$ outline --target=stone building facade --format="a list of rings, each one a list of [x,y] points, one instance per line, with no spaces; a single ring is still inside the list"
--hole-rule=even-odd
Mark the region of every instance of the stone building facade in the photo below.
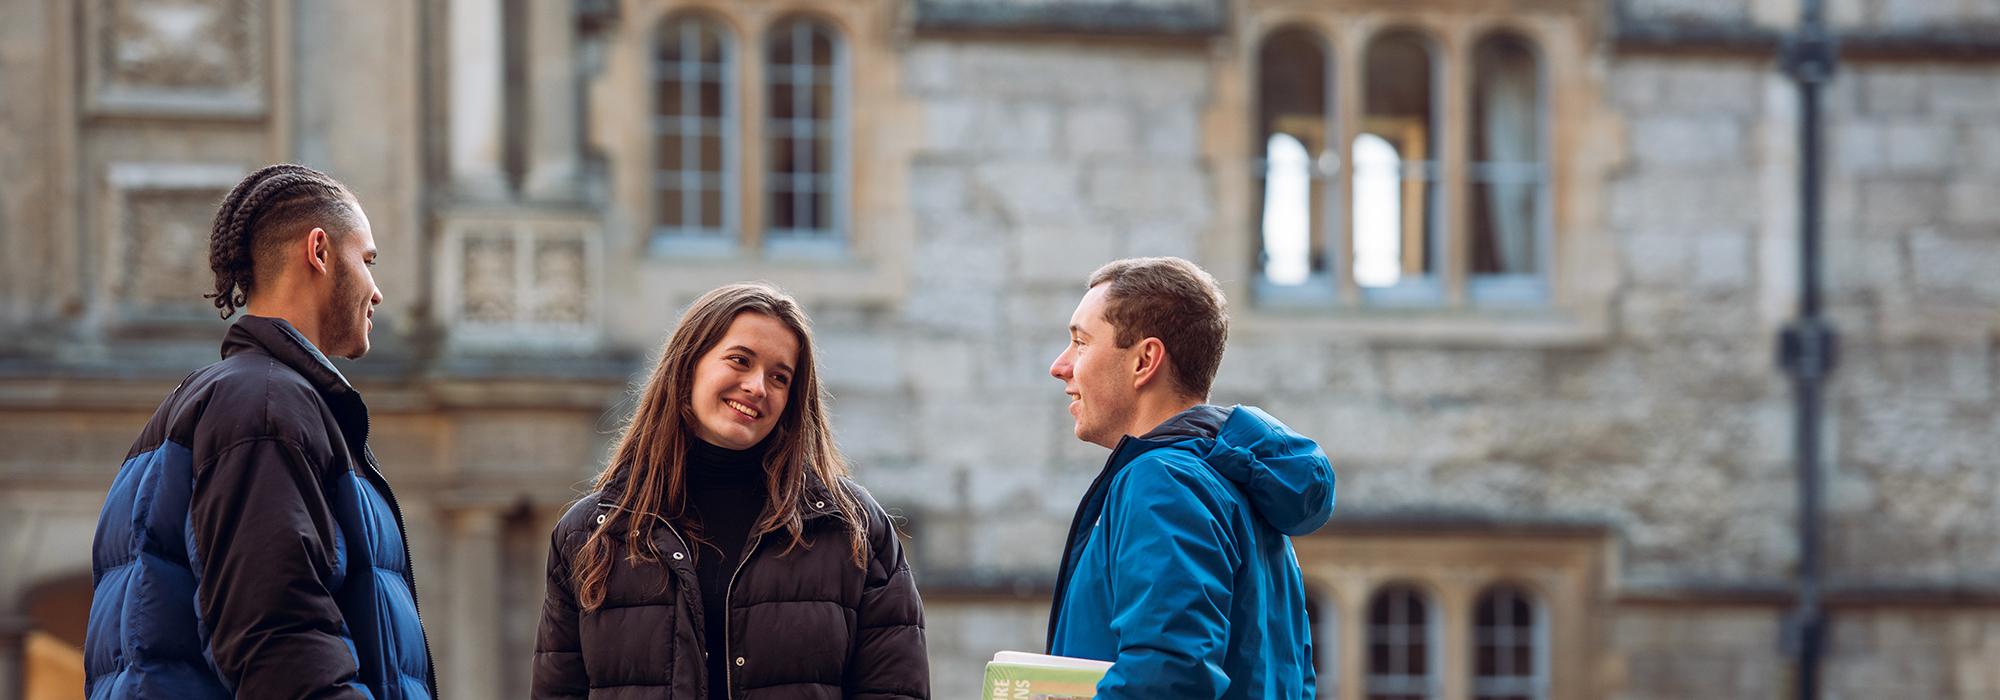
[[[139,425],[181,375],[212,360],[223,324],[202,301],[206,225],[223,191],[260,163],[294,160],[328,170],[360,193],[382,249],[376,351],[348,369],[376,412],[375,447],[406,505],[441,681],[454,698],[523,696],[549,525],[596,471],[640,373],[686,302],[719,282],[768,278],[800,295],[816,321],[840,439],[861,480],[903,517],[926,606],[937,696],[969,697],[992,650],[1040,648],[1053,571],[1071,510],[1106,454],[1070,438],[1059,385],[1045,374],[1086,274],[1123,255],[1187,255],[1225,283],[1236,314],[1215,401],[1259,404],[1323,444],[1342,477],[1335,523],[1295,543],[1314,592],[1324,697],[1777,698],[1791,684],[1782,631],[1796,549],[1790,391],[1773,361],[1773,337],[1797,303],[1797,94],[1773,58],[1799,0],[426,0],[420,3],[220,0],[10,0],[0,7],[0,698],[69,698],[79,691],[90,538],[103,492]],[[1990,0],[1832,0],[1827,6],[1846,53],[1828,94],[1826,282],[1842,345],[1827,418],[1829,687],[1837,697],[2000,698],[2000,252],[2000,5]]]

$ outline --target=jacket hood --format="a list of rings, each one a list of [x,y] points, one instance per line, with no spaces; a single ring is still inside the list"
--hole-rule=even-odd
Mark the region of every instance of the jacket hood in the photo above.
[[[1303,535],[1318,529],[1330,519],[1334,507],[1336,478],[1328,457],[1314,441],[1301,435],[1259,408],[1239,405],[1231,407],[1199,405],[1177,415],[1143,437],[1148,440],[1183,439],[1180,445],[1197,453],[1221,475],[1237,485],[1260,517],[1286,535]]]

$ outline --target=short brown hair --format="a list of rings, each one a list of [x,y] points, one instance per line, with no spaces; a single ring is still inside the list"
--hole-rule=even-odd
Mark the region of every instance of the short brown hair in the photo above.
[[[1166,349],[1175,383],[1190,396],[1207,397],[1227,341],[1229,319],[1226,301],[1217,281],[1207,272],[1190,261],[1175,257],[1151,257],[1116,260],[1097,269],[1088,280],[1090,289],[1107,284],[1104,317],[1117,330],[1116,345],[1125,349],[1147,337],[1158,338]]]

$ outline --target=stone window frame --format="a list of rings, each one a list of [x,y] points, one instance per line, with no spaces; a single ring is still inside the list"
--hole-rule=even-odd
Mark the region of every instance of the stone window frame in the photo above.
[[[902,91],[902,69],[896,43],[898,3],[893,0],[863,0],[832,4],[800,0],[676,0],[632,5],[597,35],[601,68],[586,87],[586,132],[593,147],[609,156],[606,254],[631,259],[629,269],[612,270],[651,297],[690,298],[722,284],[749,279],[781,279],[787,290],[803,302],[894,303],[906,296],[915,223],[907,204],[909,171],[922,134],[863,127],[909,120],[919,106]],[[730,33],[736,46],[738,178],[739,245],[693,254],[649,254],[653,215],[651,101],[652,35],[662,21],[687,13],[698,13]],[[770,218],[764,188],[767,146],[759,125],[766,115],[764,38],[772,27],[806,16],[825,25],[840,38],[847,89],[838,127],[845,152],[870,154],[869,159],[846,158],[840,199],[842,245],[766,245],[762,235]]]
[[[1552,251],[1554,229],[1551,216],[1550,137],[1554,132],[1549,104],[1549,70],[1547,57],[1536,38],[1502,26],[1491,28],[1476,36],[1468,49],[1471,79],[1466,82],[1467,98],[1477,105],[1481,88],[1488,87],[1481,82],[1481,53],[1491,47],[1499,51],[1508,41],[1519,43],[1533,71],[1534,111],[1532,126],[1535,147],[1527,160],[1510,161],[1488,153],[1483,161],[1476,150],[1468,152],[1461,174],[1462,188],[1469,202],[1477,202],[1479,185],[1526,184],[1534,189],[1532,214],[1535,270],[1527,273],[1479,272],[1469,267],[1477,264],[1469,243],[1463,252],[1467,256],[1466,293],[1477,304],[1490,306],[1546,304],[1550,279],[1554,274]],[[1479,140],[1470,132],[1462,137],[1476,144]],[[1481,127],[1475,118],[1467,120],[1474,129]]]
[[[721,22],[701,11],[672,13],[657,20],[652,30],[649,112],[654,123],[650,146],[646,150],[653,174],[655,195],[648,219],[652,224],[648,249],[652,255],[672,256],[679,255],[714,256],[731,254],[742,242],[742,178],[740,170],[742,132],[740,65],[744,52],[742,38]],[[669,70],[679,73],[672,78],[699,83],[709,68],[723,71],[719,93],[720,109],[713,128],[703,123],[711,120],[702,114],[678,114],[679,124],[669,126],[666,122],[675,118],[658,115],[654,103]],[[670,67],[656,57],[666,41],[683,41],[688,33],[713,33],[720,46],[720,64],[712,66],[684,55]],[[699,169],[700,139],[710,136],[718,138],[718,223],[713,229],[699,225],[705,202],[701,191],[707,190],[706,172]],[[697,225],[673,225],[662,221],[659,200],[674,191],[684,200],[684,215],[692,210]],[[680,140],[684,161],[695,158],[695,171],[660,161],[659,155],[668,140]],[[700,88],[682,88],[698,94]]]
[[[1468,217],[1453,209],[1468,206],[1468,196],[1488,164],[1473,161],[1462,141],[1471,142],[1477,124],[1467,117],[1445,125],[1445,108],[1467,109],[1451,102],[1456,93],[1475,94],[1479,88],[1473,54],[1487,41],[1516,36],[1529,46],[1535,62],[1537,89],[1533,129],[1543,135],[1553,130],[1545,98],[1547,71],[1536,40],[1500,22],[1476,32],[1470,51],[1449,51],[1438,28],[1402,23],[1385,23],[1361,38],[1357,66],[1345,65],[1330,50],[1321,69],[1333,86],[1322,126],[1331,135],[1325,152],[1310,155],[1333,181],[1324,195],[1330,215],[1315,226],[1331,233],[1325,287],[1306,294],[1280,287],[1257,274],[1256,297],[1260,303],[1275,305],[1341,303],[1375,306],[1444,306],[1446,286],[1455,287],[1461,304],[1471,306],[1507,303],[1541,304],[1545,295],[1539,291],[1488,294],[1497,289],[1469,267],[1470,235]],[[1423,119],[1403,130],[1420,132],[1417,144],[1442,145],[1399,163],[1398,183],[1403,189],[1419,191],[1424,244],[1431,259],[1415,276],[1381,288],[1362,287],[1352,266],[1359,244],[1354,226],[1356,155],[1351,152],[1359,136],[1375,132],[1366,96],[1384,43],[1406,41],[1421,48],[1432,104]],[[1265,37],[1299,30],[1317,37],[1324,50],[1339,44],[1307,24],[1280,24],[1256,39],[1259,58],[1253,69],[1261,72]],[[1549,230],[1545,203],[1538,200],[1535,216],[1538,257],[1546,259]],[[1338,88],[1349,81],[1360,81],[1361,104],[1346,109],[1341,100],[1353,95]],[[1533,159],[1546,171],[1546,148],[1539,148]],[[1535,183],[1542,186],[1540,200],[1547,200],[1546,175],[1540,174]],[[1550,272],[1545,263],[1534,277],[1544,280]],[[1260,91],[1251,98],[1261,106],[1264,96]],[[1345,288],[1359,290],[1358,299]]]
[[[1536,700],[1578,700],[1601,696],[1601,681],[1593,673],[1603,662],[1607,591],[1612,589],[1614,546],[1610,533],[1602,528],[1453,526],[1432,523],[1376,522],[1364,516],[1317,533],[1292,539],[1311,600],[1318,602],[1315,654],[1320,670],[1321,697],[1331,700],[1368,700],[1370,606],[1378,592],[1393,586],[1409,586],[1422,593],[1429,605],[1428,621],[1433,627],[1430,672],[1436,680],[1434,698],[1477,698],[1476,613],[1481,598],[1500,585],[1522,591],[1533,602],[1536,618]]]
[[[1241,299],[1238,325],[1248,332],[1301,333],[1348,338],[1545,346],[1588,345],[1608,338],[1619,275],[1614,241],[1603,218],[1601,190],[1623,148],[1615,114],[1604,103],[1604,77],[1594,58],[1605,9],[1583,0],[1528,0],[1502,8],[1468,0],[1389,3],[1372,0],[1331,0],[1310,5],[1292,0],[1246,0],[1219,49],[1215,78],[1218,96],[1210,108],[1206,150],[1214,167],[1219,217],[1201,247],[1231,298]],[[1312,293],[1274,294],[1260,279],[1261,232],[1254,229],[1261,207],[1255,183],[1262,144],[1256,144],[1259,52],[1265,37],[1292,27],[1308,29],[1325,44],[1331,95],[1328,119],[1349,144],[1359,123],[1364,53],[1372,38],[1387,32],[1414,31],[1436,42],[1435,64],[1444,164],[1441,223],[1445,231],[1444,286],[1434,301],[1373,303],[1347,272]],[[1510,283],[1477,298],[1470,263],[1469,208],[1456,205],[1472,190],[1470,133],[1473,95],[1471,55],[1481,40],[1504,33],[1522,37],[1535,47],[1541,82],[1544,249],[1546,292],[1525,297]],[[1326,244],[1330,253],[1351,248],[1345,202],[1351,195],[1351,178],[1343,167],[1328,179],[1329,220],[1340,222]]]
[[[1513,581],[1502,580],[1487,584],[1475,597],[1471,645],[1465,650],[1473,660],[1473,669],[1471,693],[1474,700],[1509,698],[1528,698],[1532,700],[1545,700],[1548,696],[1548,669],[1549,661],[1548,606],[1531,586]],[[1525,673],[1483,675],[1478,666],[1479,646],[1484,642],[1479,636],[1487,630],[1479,624],[1479,617],[1483,608],[1503,594],[1516,598],[1528,606],[1528,617],[1523,624],[1492,627],[1510,637],[1524,626],[1526,631],[1525,645],[1530,655],[1529,666]]]
[[[1442,689],[1443,673],[1439,663],[1448,651],[1443,648],[1441,610],[1432,587],[1415,580],[1389,580],[1381,583],[1368,593],[1364,616],[1355,622],[1364,629],[1362,654],[1367,661],[1360,676],[1363,693],[1369,697],[1385,696],[1398,698],[1415,697],[1436,700]],[[1387,673],[1377,673],[1378,660],[1374,655],[1379,642],[1378,635],[1386,633],[1398,637],[1412,636],[1413,629],[1421,638],[1423,657],[1422,673],[1412,673],[1410,659],[1404,658],[1401,664],[1394,663],[1395,656],[1380,664],[1389,668]],[[1397,602],[1384,596],[1409,596],[1423,613],[1421,621],[1397,620],[1393,609],[1388,613],[1393,621],[1385,627],[1376,623],[1377,606]]]
[[[1348,80],[1357,81],[1361,94],[1352,113],[1341,113],[1342,101],[1351,96],[1334,91],[1331,127],[1338,140],[1332,144],[1332,152],[1345,160],[1334,172],[1334,186],[1345,205],[1330,223],[1336,227],[1330,269],[1340,287],[1354,285],[1361,295],[1360,303],[1372,306],[1434,306],[1442,303],[1446,283],[1457,270],[1451,265],[1456,249],[1450,243],[1457,221],[1440,215],[1455,198],[1448,174],[1449,152],[1463,136],[1444,121],[1445,96],[1450,89],[1445,62],[1450,59],[1438,35],[1426,27],[1390,23],[1360,39],[1355,70],[1349,73],[1338,69],[1331,71],[1336,87]],[[1431,259],[1414,275],[1385,287],[1359,288],[1353,264],[1360,255],[1354,227],[1356,203],[1354,176],[1361,168],[1355,145],[1362,135],[1401,132],[1402,140],[1422,146],[1421,156],[1397,161],[1396,187],[1402,190],[1404,211],[1411,211],[1410,195],[1415,192],[1415,209],[1421,210],[1423,248]],[[1366,98],[1377,50],[1401,40],[1421,48],[1431,103],[1429,113],[1414,121],[1397,120],[1395,115],[1371,115],[1363,110],[1373,106]],[[1407,229],[1408,221],[1398,221]]]
[[[827,226],[814,228],[767,226],[763,233],[766,254],[778,257],[822,257],[836,260],[847,247],[847,233],[851,228],[850,216],[853,167],[851,154],[854,128],[848,116],[853,82],[848,54],[848,37],[837,27],[816,13],[799,11],[784,14],[765,27],[759,48],[767,55],[770,51],[770,42],[785,39],[796,40],[801,27],[826,31],[831,41],[828,71],[831,111],[823,127],[830,133],[828,183],[824,185],[828,200]],[[767,170],[759,195],[770,221],[775,219],[777,189],[772,186],[778,178],[770,158],[758,166]],[[773,116],[768,104],[756,118],[764,130],[760,135],[769,148],[776,149],[780,118]],[[758,88],[768,94],[777,84],[769,75]],[[817,129],[817,118],[793,116],[784,121],[803,121]],[[819,176],[792,174],[795,185],[801,177],[809,180]],[[795,205],[801,198],[801,190],[791,189]],[[812,193],[819,194],[821,184],[812,184]],[[801,65],[795,61],[791,65],[797,74]],[[795,36],[779,37],[781,29]],[[807,73],[818,67],[807,65]]]

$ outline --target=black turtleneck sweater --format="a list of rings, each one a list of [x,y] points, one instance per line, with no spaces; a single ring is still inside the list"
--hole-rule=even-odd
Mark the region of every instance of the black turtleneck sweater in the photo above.
[[[704,616],[710,699],[725,700],[729,697],[725,641],[728,619],[725,598],[752,528],[761,517],[767,501],[763,459],[769,442],[739,452],[713,445],[696,438],[690,445],[687,462],[688,503],[693,516],[699,523],[703,543],[697,544],[696,571],[700,585]]]

